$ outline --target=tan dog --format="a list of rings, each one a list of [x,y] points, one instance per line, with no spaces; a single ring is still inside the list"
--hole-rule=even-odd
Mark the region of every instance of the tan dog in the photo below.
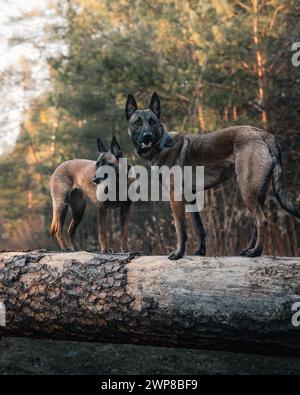
[[[168,133],[160,121],[160,101],[158,95],[154,93],[151,99],[149,109],[138,110],[136,101],[132,95],[128,96],[125,109],[126,117],[129,123],[128,131],[138,155],[150,161],[152,165],[171,167],[175,165],[184,166],[204,166],[205,177],[204,186],[206,190],[221,183],[235,174],[244,203],[254,217],[255,227],[249,246],[240,253],[249,257],[259,256],[263,250],[266,219],[263,210],[267,189],[271,180],[276,198],[284,209],[300,219],[300,212],[289,199],[283,181],[283,174],[280,147],[276,144],[274,136],[266,131],[250,126],[237,126],[201,135],[192,134]],[[169,259],[175,260],[180,258],[184,255],[187,238],[185,220],[185,201],[174,201],[174,190],[170,184],[170,204],[174,217],[177,236],[177,249],[169,255]],[[192,213],[193,221],[199,244],[196,255],[205,255],[205,231],[201,220],[200,213]]]
[[[114,136],[111,143],[111,151],[107,150],[99,138],[97,140],[98,152],[99,156],[97,161],[86,160],[82,159],[67,161],[58,166],[51,177],[50,188],[53,204],[53,217],[51,227],[51,236],[56,235],[60,248],[64,250],[68,249],[63,237],[63,227],[69,205],[71,207],[72,213],[72,219],[68,229],[68,237],[71,249],[75,249],[76,245],[74,240],[76,231],[83,218],[86,204],[86,196],[97,206],[98,235],[100,246],[100,251],[103,253],[107,252],[106,221],[106,213],[108,208],[112,208],[121,207],[121,224],[122,228],[121,239],[121,251],[125,251],[127,247],[128,229],[131,201],[99,202],[96,196],[96,187],[105,180],[100,178],[96,175],[98,170],[101,166],[112,166],[118,175],[118,170],[119,160],[122,155],[122,150]]]

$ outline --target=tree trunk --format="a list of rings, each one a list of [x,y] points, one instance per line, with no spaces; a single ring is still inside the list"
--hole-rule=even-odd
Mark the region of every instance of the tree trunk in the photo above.
[[[259,41],[258,24],[258,17],[259,13],[258,0],[252,0],[253,16],[253,38],[256,49],[257,70],[259,90],[258,89],[259,104],[262,109],[262,126],[265,130],[267,127],[267,114],[265,106],[266,105],[265,100],[265,96],[264,81],[265,75],[263,61],[263,57],[262,53],[260,49]]]
[[[129,343],[178,347],[203,348],[300,356],[300,328],[292,326],[292,304],[300,300],[300,258],[284,258],[264,257],[253,259],[238,257],[188,257],[176,262],[157,256],[142,256],[133,258],[128,255],[101,255],[84,252],[62,253],[36,251],[27,253],[8,252],[0,254],[0,298],[6,309],[6,326],[0,327],[0,336],[21,336],[90,341]]]

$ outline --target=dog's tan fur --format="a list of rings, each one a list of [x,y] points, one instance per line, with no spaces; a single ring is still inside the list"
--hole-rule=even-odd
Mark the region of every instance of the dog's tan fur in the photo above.
[[[205,166],[205,189],[211,188],[223,182],[236,172],[237,180],[244,203],[254,217],[257,229],[256,243],[253,239],[248,248],[262,251],[264,240],[264,231],[266,220],[262,208],[264,197],[265,184],[270,176],[273,164],[269,149],[269,144],[275,144],[274,136],[263,130],[248,126],[226,128],[222,130],[202,135],[184,135],[174,132],[170,134],[175,143],[173,147],[167,148],[159,152],[149,152],[148,156],[152,163],[159,166],[166,165],[170,167],[175,165],[186,166]],[[173,190],[170,194],[170,201],[175,220],[176,234],[180,235],[185,233],[184,214],[184,202],[173,202]],[[179,235],[178,247],[180,250],[183,240]]]
[[[205,134],[183,134],[171,131],[169,135],[173,142],[173,146],[168,146],[161,149],[160,144],[162,137],[166,132],[165,128],[160,122],[161,128],[160,140],[153,144],[152,149],[142,153],[142,157],[150,161],[152,165],[171,167],[175,165],[184,166],[204,166],[205,189],[213,188],[235,174],[244,203],[254,217],[255,227],[249,246],[240,254],[250,256],[250,257],[260,255],[263,249],[266,223],[266,218],[263,212],[263,208],[267,189],[272,179],[275,194],[282,207],[290,213],[300,218],[300,212],[289,199],[283,181],[280,147],[276,144],[274,135],[264,130],[250,126],[236,126]],[[174,190],[171,182],[170,195],[171,208],[174,216],[177,238],[177,249],[168,257],[172,259],[180,259],[185,251],[186,234],[184,201],[174,201]],[[149,113],[149,110],[138,110],[134,97],[129,95],[125,109],[129,125],[129,131],[131,135],[131,126],[143,111]],[[205,255],[205,233],[199,213],[193,213],[193,221],[199,243],[199,249],[197,253],[201,255]],[[153,94],[150,104],[151,110],[159,120],[160,114],[160,102],[157,94]],[[157,128],[153,135],[157,137]]]
[[[63,236],[63,228],[68,208],[70,205],[72,213],[72,219],[68,228],[68,238],[71,249],[77,249],[75,242],[75,234],[84,214],[86,203],[86,197],[90,199],[96,206],[97,211],[98,231],[100,250],[103,253],[107,252],[106,221],[107,209],[121,207],[121,224],[122,228],[121,235],[121,251],[126,251],[127,247],[128,231],[131,201],[113,202],[106,201],[104,202],[99,202],[96,197],[96,186],[93,180],[96,170],[96,161],[81,159],[65,161],[56,169],[51,177],[50,184],[50,188],[53,205],[53,217],[50,231],[52,236],[56,236],[61,249],[66,250],[68,247]],[[106,152],[103,154],[110,163],[119,164],[117,159],[111,152]]]

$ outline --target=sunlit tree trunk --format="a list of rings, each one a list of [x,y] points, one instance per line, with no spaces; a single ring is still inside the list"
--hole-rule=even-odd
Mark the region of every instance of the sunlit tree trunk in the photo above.
[[[198,115],[199,125],[202,131],[204,131],[206,128],[205,123],[205,119],[204,115],[203,106],[204,105],[200,104],[198,106]]]
[[[259,3],[258,5],[259,0],[251,0],[253,13],[253,21],[252,25],[253,29],[253,38],[256,49],[257,72],[258,78],[258,85],[259,89],[258,90],[259,106],[261,107],[262,111],[261,115],[262,125],[263,128],[267,128],[267,116],[265,98],[264,79],[265,77],[263,61],[263,57],[262,53],[260,49],[260,45],[258,31],[258,23],[259,7]]]

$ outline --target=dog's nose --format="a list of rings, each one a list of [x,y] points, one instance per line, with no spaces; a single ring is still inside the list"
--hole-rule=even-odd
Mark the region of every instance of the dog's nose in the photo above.
[[[95,176],[93,177],[93,181],[95,184],[99,184],[101,180],[99,180],[101,179]]]
[[[153,141],[153,137],[151,133],[147,132],[144,132],[142,138],[142,142],[146,144],[147,144]]]

